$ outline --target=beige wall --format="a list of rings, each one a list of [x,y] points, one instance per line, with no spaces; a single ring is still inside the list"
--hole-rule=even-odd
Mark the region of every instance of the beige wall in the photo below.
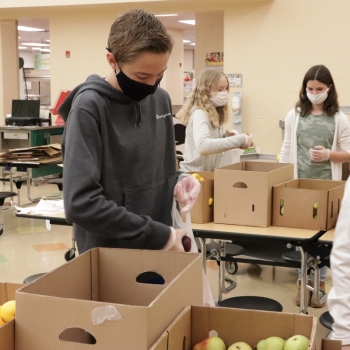
[[[0,19],[14,19],[24,17],[49,17],[52,53],[51,53],[52,99],[54,103],[59,90],[72,88],[84,80],[91,73],[106,75],[109,69],[105,59],[105,49],[108,32],[111,24],[119,13],[132,7],[140,6],[154,13],[195,11],[197,22],[196,52],[195,57],[196,73],[204,68],[204,54],[209,51],[225,51],[224,72],[229,73],[243,73],[243,88],[233,90],[243,92],[243,132],[252,132],[256,143],[264,153],[278,153],[282,142],[282,132],[278,125],[278,120],[284,118],[297,99],[301,81],[307,69],[316,64],[322,63],[328,66],[333,74],[340,97],[340,105],[350,105],[350,47],[349,43],[350,25],[348,18],[350,11],[350,0],[330,0],[314,1],[298,0],[250,1],[169,0],[134,4],[130,3],[81,7],[69,6],[58,8],[49,7],[18,9],[5,9],[1,11]],[[71,50],[71,59],[65,59],[65,50]],[[170,80],[167,75],[166,82],[168,89]],[[4,85],[2,76],[0,88]],[[1,51],[0,58],[4,56]]]
[[[17,20],[0,20],[0,39],[1,37],[0,46],[0,125],[4,125],[4,116],[11,111],[12,99],[15,99],[19,97],[19,64],[17,44]]]
[[[254,134],[256,144],[261,146],[261,153],[279,153],[282,140],[282,133],[277,120],[285,118],[289,110],[293,108],[297,99],[302,80],[307,70],[312,66],[318,64],[324,64],[330,69],[336,84],[341,105],[350,105],[350,22],[348,16],[350,12],[350,1],[342,0],[323,1],[287,0],[276,0],[269,3],[254,3],[247,4],[241,3],[225,10],[224,31],[225,72],[236,73],[243,73],[243,88],[238,90],[243,91],[243,132],[249,132]]]
[[[195,72],[195,77],[205,68],[205,58],[206,53],[211,52],[223,52],[224,44],[224,11],[196,11],[196,26],[195,31],[196,39]]]

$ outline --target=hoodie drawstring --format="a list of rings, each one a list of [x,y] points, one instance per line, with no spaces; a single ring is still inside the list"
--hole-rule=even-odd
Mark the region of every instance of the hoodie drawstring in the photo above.
[[[141,127],[141,119],[142,119],[141,115],[141,111],[139,102],[136,102],[136,107],[137,111],[135,125],[135,129],[137,126]]]

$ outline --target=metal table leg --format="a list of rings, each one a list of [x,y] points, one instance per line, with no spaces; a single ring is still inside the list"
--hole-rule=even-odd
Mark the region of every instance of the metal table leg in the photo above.
[[[307,309],[308,305],[307,294],[308,296],[306,284],[307,286],[307,255],[302,247],[300,247],[301,261],[301,287],[300,292],[301,290],[300,309],[300,313],[302,314],[306,314],[308,313]]]

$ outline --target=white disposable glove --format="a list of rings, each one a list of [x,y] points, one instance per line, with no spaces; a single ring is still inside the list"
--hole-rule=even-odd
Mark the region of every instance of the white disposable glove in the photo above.
[[[175,229],[172,227],[170,227],[171,233],[168,240],[167,244],[162,248],[162,250],[167,251],[176,251],[185,252],[184,247],[182,241],[183,237],[186,236],[186,229]]]
[[[325,148],[322,146],[314,146],[314,149],[309,149],[309,153],[313,161],[318,162],[326,161],[329,160],[330,154],[330,150]]]
[[[181,209],[181,213],[184,214],[191,210],[195,203],[197,199],[200,192],[201,188],[200,182],[193,176],[189,174],[181,174],[177,183],[174,188],[174,195],[176,200],[180,203],[186,205]]]
[[[226,133],[227,137],[239,135],[239,132],[236,130],[226,130]]]
[[[253,146],[254,145],[253,140],[253,135],[251,134],[240,134],[245,136],[245,144],[240,147],[240,148],[245,149]]]

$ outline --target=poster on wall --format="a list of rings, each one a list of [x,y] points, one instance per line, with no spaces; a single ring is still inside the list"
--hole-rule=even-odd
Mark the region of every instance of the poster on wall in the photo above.
[[[34,70],[50,70],[50,54],[35,54],[34,57]]]
[[[222,52],[209,52],[211,53],[206,53],[205,64],[207,66],[222,66],[224,62],[224,53]]]
[[[243,75],[242,73],[236,74],[233,73],[229,73],[225,75],[227,76],[229,82],[230,88],[236,87],[238,88],[242,88],[243,84]]]

